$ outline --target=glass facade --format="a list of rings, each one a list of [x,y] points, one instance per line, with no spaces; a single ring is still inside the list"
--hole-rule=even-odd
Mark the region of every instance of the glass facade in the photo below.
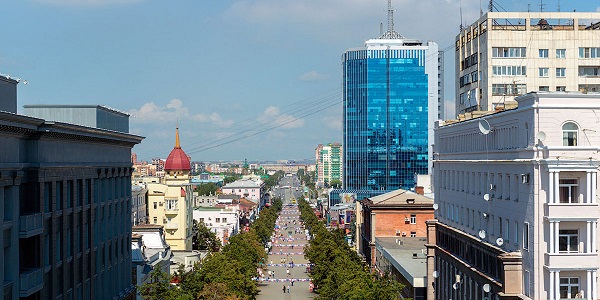
[[[393,47],[389,46],[385,49],[372,49],[348,50],[342,56],[344,105],[343,109],[344,161],[344,189],[381,190],[410,189],[414,187],[414,174],[428,174],[428,77],[425,66],[427,50],[422,47],[401,46]]]

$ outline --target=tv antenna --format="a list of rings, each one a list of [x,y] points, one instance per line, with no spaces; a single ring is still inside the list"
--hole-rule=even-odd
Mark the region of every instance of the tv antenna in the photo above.
[[[394,10],[392,6],[392,0],[388,0],[387,16],[388,18],[388,26],[387,31],[380,36],[380,39],[404,39],[404,37],[395,31],[394,30],[394,15],[393,17]]]

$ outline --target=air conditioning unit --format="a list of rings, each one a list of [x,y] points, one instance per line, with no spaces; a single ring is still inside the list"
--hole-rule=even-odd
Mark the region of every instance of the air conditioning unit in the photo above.
[[[494,184],[490,184],[490,190],[495,190],[496,189],[496,185]]]
[[[406,237],[407,233],[406,235],[406,232],[402,232],[402,236],[405,237]]]
[[[407,216],[405,219],[405,222],[409,222],[410,220]]]
[[[159,206],[163,206],[163,202],[159,202]]]

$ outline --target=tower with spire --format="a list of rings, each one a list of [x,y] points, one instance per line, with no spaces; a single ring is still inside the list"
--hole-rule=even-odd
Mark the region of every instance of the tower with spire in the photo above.
[[[177,126],[175,136],[175,145],[165,162],[165,176],[161,182],[152,182],[148,184],[148,208],[149,222],[153,224],[163,225],[167,233],[166,240],[173,250],[192,250],[193,202],[193,186],[189,183],[191,167],[189,157],[180,146],[179,129]]]

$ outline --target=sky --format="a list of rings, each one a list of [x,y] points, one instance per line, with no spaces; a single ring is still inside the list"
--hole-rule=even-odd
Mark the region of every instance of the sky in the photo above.
[[[28,84],[18,84],[18,106],[34,104],[95,104],[104,105],[130,114],[130,132],[147,138],[133,149],[143,161],[155,157],[166,158],[175,143],[175,128],[179,126],[182,149],[195,161],[312,159],[318,143],[342,142],[341,54],[351,48],[363,46],[365,41],[380,36],[380,23],[387,24],[387,0],[183,0],[171,1],[149,0],[21,0],[2,2],[0,13],[0,73],[27,80]],[[446,101],[453,101],[454,93],[454,40],[461,22],[470,24],[478,18],[481,11],[487,11],[488,0],[392,0],[395,11],[395,30],[406,37],[435,42],[446,51]],[[560,11],[600,11],[600,2],[595,0],[561,0]],[[539,11],[539,1],[497,0],[498,10],[521,11]],[[556,11],[559,0],[545,2],[544,11]]]

